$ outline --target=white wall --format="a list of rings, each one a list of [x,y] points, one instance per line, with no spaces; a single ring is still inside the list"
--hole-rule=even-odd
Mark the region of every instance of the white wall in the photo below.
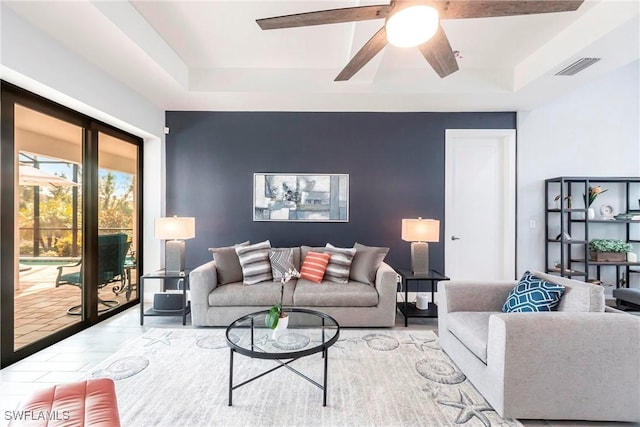
[[[130,89],[109,76],[64,47],[17,15],[0,1],[0,77],[4,80],[104,122],[143,138],[144,142],[144,233],[143,238],[145,271],[160,268],[161,243],[153,237],[153,219],[164,213],[164,175],[161,158],[164,154],[164,135],[162,131],[165,120],[164,112]]]
[[[551,177],[566,176],[640,176],[640,62],[637,61],[617,71],[533,111],[518,112],[518,216],[517,269],[519,275],[528,269],[544,270],[544,247],[545,243],[544,212],[546,201],[544,195],[544,180]],[[606,202],[609,197],[613,199],[615,195],[604,194],[599,203]],[[529,229],[530,219],[537,223],[536,229]]]

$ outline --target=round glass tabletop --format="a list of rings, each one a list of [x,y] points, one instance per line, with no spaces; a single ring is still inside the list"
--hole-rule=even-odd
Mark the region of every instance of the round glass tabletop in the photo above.
[[[261,311],[244,316],[233,322],[226,330],[226,338],[229,346],[239,353],[253,358],[272,359],[279,359],[296,358],[320,352],[334,344],[338,340],[340,327],[335,319],[328,315],[317,311],[297,308],[284,308],[289,317],[288,326],[285,330],[273,330],[265,326],[265,318],[268,310]]]

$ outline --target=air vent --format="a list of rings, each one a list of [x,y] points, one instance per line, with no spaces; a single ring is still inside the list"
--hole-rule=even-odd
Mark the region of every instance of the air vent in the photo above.
[[[557,76],[572,76],[601,60],[601,58],[581,58],[563,69],[555,74]]]

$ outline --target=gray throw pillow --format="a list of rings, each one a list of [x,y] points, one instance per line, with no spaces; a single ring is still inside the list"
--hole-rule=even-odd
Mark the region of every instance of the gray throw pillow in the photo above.
[[[270,259],[272,275],[274,281],[279,281],[283,278],[285,273],[291,269],[295,269],[293,258],[293,248],[272,248],[270,252]]]
[[[352,262],[349,276],[351,280],[370,284],[374,287],[375,283],[376,273],[389,250],[389,248],[381,247],[369,247],[355,242],[354,248],[356,249],[355,255]]]
[[[251,243],[247,241],[233,246],[217,248],[209,248],[209,251],[212,253],[216,266],[217,275],[219,284],[223,285],[225,284],[242,281],[243,278],[241,264],[240,266],[238,255],[236,254],[235,247],[242,246],[247,246]]]
[[[268,240],[263,242],[251,245],[235,248],[242,269],[243,283],[249,285],[255,284],[260,282],[273,280],[271,269],[271,264],[269,258],[271,248],[270,241]]]
[[[338,283],[348,283],[352,261],[356,252],[356,248],[339,248],[328,243],[324,249],[324,252],[332,255],[327,266],[324,276],[326,280]]]

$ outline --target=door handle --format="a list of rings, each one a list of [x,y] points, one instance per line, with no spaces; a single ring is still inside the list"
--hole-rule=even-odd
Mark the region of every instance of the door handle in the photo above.
[[[452,240],[460,240],[460,237],[454,236],[452,234],[451,239]]]

